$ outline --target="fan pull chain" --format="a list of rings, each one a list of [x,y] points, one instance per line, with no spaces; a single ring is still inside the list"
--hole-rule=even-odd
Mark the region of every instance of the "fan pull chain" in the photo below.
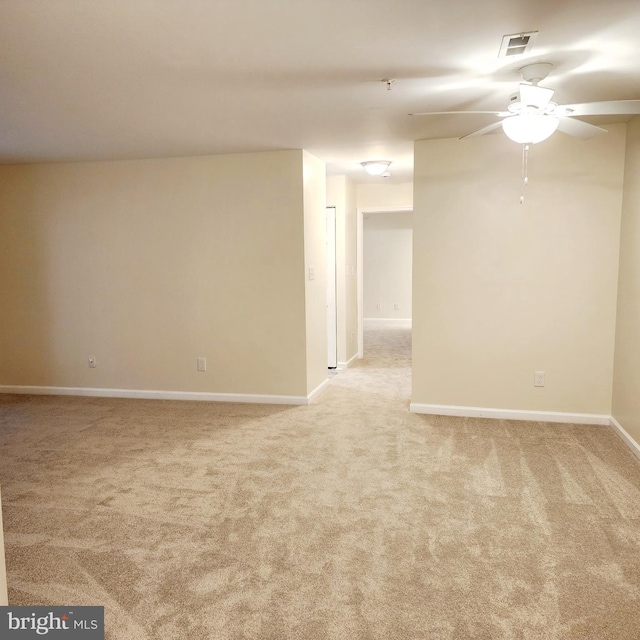
[[[520,198],[520,204],[524,204],[524,188],[528,183],[528,158],[530,146],[529,144],[523,144],[522,167],[522,177],[523,181],[522,188],[522,192]]]

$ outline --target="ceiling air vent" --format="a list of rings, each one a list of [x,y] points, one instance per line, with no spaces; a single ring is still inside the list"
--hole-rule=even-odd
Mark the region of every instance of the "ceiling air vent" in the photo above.
[[[529,53],[532,48],[538,32],[534,31],[532,32],[522,33],[506,35],[503,37],[498,57],[505,57]]]

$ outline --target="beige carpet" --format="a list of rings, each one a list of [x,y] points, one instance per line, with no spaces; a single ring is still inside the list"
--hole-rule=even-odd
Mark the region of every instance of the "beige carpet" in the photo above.
[[[329,389],[309,408],[53,397],[0,396],[0,463],[10,604],[104,604],[108,639],[410,640],[415,639],[636,639],[640,637],[640,464],[609,428],[420,416],[408,413],[410,386],[410,331],[374,328],[366,331],[366,359],[333,376]]]

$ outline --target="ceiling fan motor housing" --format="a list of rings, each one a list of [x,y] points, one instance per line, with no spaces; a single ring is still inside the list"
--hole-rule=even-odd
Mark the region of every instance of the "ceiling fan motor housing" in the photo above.
[[[519,69],[522,78],[525,82],[529,82],[533,84],[536,84],[547,77],[553,67],[552,63],[546,63],[536,63],[527,65]]]

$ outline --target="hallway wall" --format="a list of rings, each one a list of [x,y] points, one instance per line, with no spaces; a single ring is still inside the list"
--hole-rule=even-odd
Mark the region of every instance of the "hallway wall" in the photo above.
[[[625,169],[624,196],[622,210],[622,221],[620,255],[620,270],[618,287],[617,318],[615,350],[615,362],[613,382],[613,416],[638,444],[637,452],[640,452],[640,264],[640,183],[638,179],[640,175],[640,117],[636,117],[628,124]]]
[[[403,318],[410,319],[412,315],[412,212],[402,211],[393,213],[366,214],[364,220],[364,318]]]
[[[356,220],[357,208],[355,183],[345,176],[327,176],[327,206],[335,206],[336,210],[337,317],[337,344],[338,366],[344,368],[351,359],[357,355],[357,289]]]

